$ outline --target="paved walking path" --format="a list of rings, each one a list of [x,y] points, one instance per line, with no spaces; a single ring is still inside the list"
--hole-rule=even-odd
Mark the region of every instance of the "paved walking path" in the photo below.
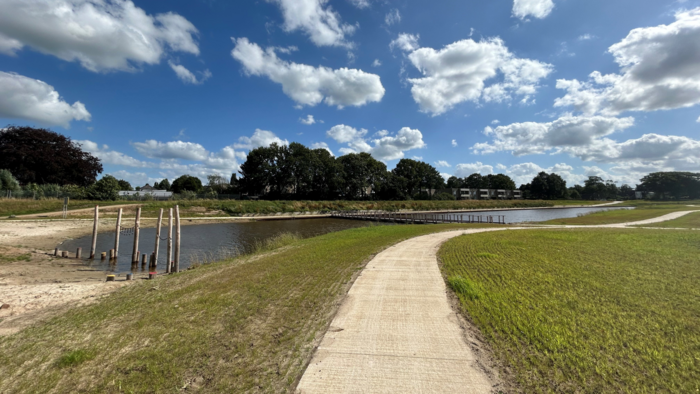
[[[369,262],[352,287],[330,326],[297,388],[298,394],[333,393],[491,393],[494,383],[478,365],[476,356],[466,342],[457,316],[448,303],[447,290],[438,266],[436,254],[441,244],[449,239],[463,234],[524,229],[517,227],[449,231],[417,237],[397,244],[380,253]],[[671,220],[695,211],[682,211],[643,221],[599,226],[555,226],[561,228],[623,227]]]

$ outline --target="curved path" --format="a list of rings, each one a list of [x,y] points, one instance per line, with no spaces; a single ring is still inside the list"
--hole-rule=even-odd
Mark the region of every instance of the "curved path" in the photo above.
[[[536,228],[508,227],[460,230],[431,234],[410,239],[397,244],[380,253],[371,260],[353,285],[315,353],[297,388],[298,394],[332,393],[491,393],[495,383],[477,363],[477,357],[467,343],[457,315],[449,305],[446,286],[438,266],[436,254],[441,244],[449,239],[460,235],[492,231],[504,231]],[[568,228],[623,227],[671,220],[695,211],[683,211],[643,221],[601,226],[557,226],[554,228]]]

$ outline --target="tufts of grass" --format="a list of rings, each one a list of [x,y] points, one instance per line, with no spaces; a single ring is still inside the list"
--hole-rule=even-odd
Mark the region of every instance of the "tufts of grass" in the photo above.
[[[95,354],[92,352],[84,350],[74,350],[66,353],[58,359],[56,363],[56,367],[60,368],[75,367],[81,364],[94,358]]]
[[[439,251],[443,273],[449,285],[458,295],[464,311],[489,342],[495,354],[524,393],[690,393],[700,391],[700,299],[698,260],[700,249],[700,232],[629,229],[541,230],[473,234],[448,241]],[[495,259],[482,255],[484,250],[501,257]]]
[[[0,393],[84,392],[95,393],[142,392],[162,393],[182,391],[183,386],[201,393],[239,392],[254,393],[292,393],[311,356],[317,341],[326,330],[354,277],[374,254],[404,239],[445,230],[489,225],[437,225],[373,226],[337,232],[299,241],[288,235],[264,247],[285,246],[266,253],[240,256],[226,261],[203,265],[196,269],[126,286],[90,305],[67,310],[64,314],[6,337],[0,337]],[[54,368],[55,361],[65,354],[66,349],[89,349],[95,356],[69,368]]]
[[[495,254],[486,252],[482,252],[477,254],[477,257],[490,258],[498,258],[499,256]]]
[[[62,211],[64,199],[60,199],[44,199],[40,200],[22,199],[0,199],[0,217],[12,215],[19,215]],[[101,201],[79,200],[71,200],[69,204],[69,209],[75,209],[90,208],[96,205],[105,206],[127,204],[131,202],[119,201]]]
[[[483,290],[480,285],[462,277],[462,276],[457,275],[449,277],[447,281],[451,289],[460,296],[460,298],[464,297],[468,300],[473,301],[477,300],[483,297]]]
[[[302,239],[301,235],[294,233],[284,232],[267,239],[261,240],[256,240],[251,247],[251,254],[258,254],[267,252],[284,247],[288,246]]]

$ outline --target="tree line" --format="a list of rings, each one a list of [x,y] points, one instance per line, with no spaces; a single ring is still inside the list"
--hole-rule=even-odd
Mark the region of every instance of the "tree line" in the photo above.
[[[369,200],[454,199],[453,194],[438,192],[446,188],[493,189],[516,189],[515,182],[506,174],[491,174],[483,176],[477,173],[461,178],[453,176],[446,181],[435,167],[419,160],[403,159],[391,170],[367,153],[351,153],[335,158],[327,149],[312,149],[298,143],[286,145],[274,145],[252,149],[238,172],[227,178],[217,174],[208,175],[206,186],[198,177],[185,174],[170,182],[164,179],[154,184],[153,188],[178,193],[203,193],[212,197],[221,194],[242,194],[270,199],[313,200]],[[134,190],[130,183],[107,174],[97,181],[104,168],[99,159],[82,150],[81,145],[62,135],[46,129],[27,127],[8,126],[0,131],[0,190],[26,192],[38,198],[65,195],[80,199],[110,200],[117,198],[117,192]],[[617,186],[615,182],[591,175],[582,185],[567,187],[565,179],[555,173],[540,172],[530,182],[519,186],[524,198],[539,199],[633,199],[636,191],[660,199],[700,199],[700,174],[688,172],[657,172],[646,175],[635,189],[628,185]]]

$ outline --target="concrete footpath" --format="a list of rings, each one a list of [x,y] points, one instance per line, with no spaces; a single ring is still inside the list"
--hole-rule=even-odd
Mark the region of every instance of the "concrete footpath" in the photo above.
[[[502,229],[473,229],[430,234],[405,241],[386,249],[371,260],[351,288],[301,380],[296,393],[490,393],[494,383],[477,364],[477,357],[467,343],[457,315],[448,302],[446,286],[438,266],[436,254],[441,244],[450,238],[474,232],[506,230]]]
[[[461,230],[431,234],[410,239],[390,247],[372,259],[354,283],[314,355],[297,388],[297,394],[336,393],[490,393],[498,390],[499,382],[487,374],[478,362],[478,357],[468,344],[456,313],[449,304],[446,286],[439,269],[436,254],[442,243],[456,236],[490,231],[527,230],[562,228],[623,228],[629,226],[650,224],[674,219],[695,211],[684,211],[636,222],[594,226],[565,226],[515,227]]]

